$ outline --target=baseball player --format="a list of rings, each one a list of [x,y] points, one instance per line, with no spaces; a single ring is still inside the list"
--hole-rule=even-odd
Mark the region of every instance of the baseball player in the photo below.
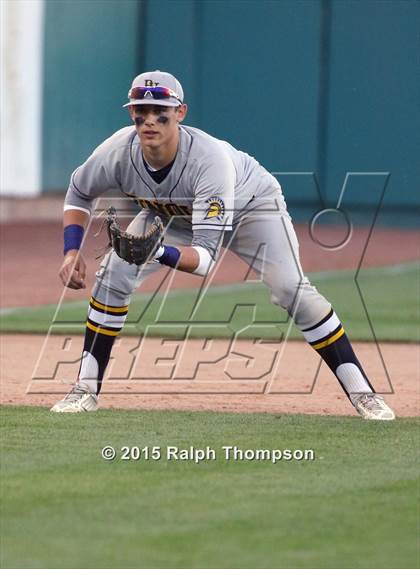
[[[354,352],[340,320],[329,303],[303,275],[299,259],[298,242],[278,181],[251,156],[198,129],[182,125],[187,113],[182,86],[173,75],[158,70],[140,74],[133,81],[126,106],[134,124],[118,131],[102,143],[72,175],[64,206],[64,261],[59,273],[63,283],[73,289],[85,288],[86,265],[79,251],[94,199],[115,187],[125,195],[137,201],[141,210],[123,234],[115,222],[109,226],[113,248],[105,257],[97,274],[88,311],[84,344],[78,380],[71,392],[50,409],[55,412],[83,412],[96,410],[104,374],[115,339],[123,327],[127,315],[131,295],[148,275],[164,266],[206,277],[216,262],[221,246],[228,247],[256,271],[271,291],[272,302],[286,310],[307,341],[320,355],[335,375],[356,410],[363,418],[373,420],[394,420],[394,412],[374,390]]]

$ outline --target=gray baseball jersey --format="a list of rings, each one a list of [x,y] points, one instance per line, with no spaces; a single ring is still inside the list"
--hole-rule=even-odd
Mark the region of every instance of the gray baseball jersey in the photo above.
[[[109,190],[116,189],[138,202],[143,209],[130,224],[128,231],[135,233],[143,231],[156,212],[165,220],[172,218],[165,235],[165,243],[176,245],[198,245],[207,249],[215,260],[224,235],[224,244],[257,272],[270,289],[273,302],[285,308],[301,328],[308,328],[320,321],[330,309],[330,305],[306,279],[300,266],[298,242],[286,206],[279,183],[252,157],[196,128],[180,126],[180,140],[176,158],[167,177],[159,184],[152,179],[143,160],[140,141],[134,127],[127,127],[118,131],[97,148],[84,164],[73,173],[65,202],[65,208],[79,208],[90,211],[94,199]],[[128,264],[111,251],[103,260],[92,296],[104,305],[117,306],[127,305],[132,293],[148,275],[162,267],[159,263],[147,263],[139,267]]]
[[[160,184],[156,183],[149,174],[144,163],[141,151],[141,144],[133,125],[118,131],[99,146],[82,166],[73,173],[65,202],[65,209],[78,208],[90,211],[94,199],[112,189],[118,189],[124,194],[136,200],[141,207],[155,211],[166,219],[175,216],[172,223],[181,230],[192,230],[192,244],[206,247],[215,256],[221,230],[231,230],[233,225],[238,221],[251,203],[273,196],[286,215],[286,207],[278,181],[251,156],[198,129],[180,125],[180,138],[178,151],[170,172]]]

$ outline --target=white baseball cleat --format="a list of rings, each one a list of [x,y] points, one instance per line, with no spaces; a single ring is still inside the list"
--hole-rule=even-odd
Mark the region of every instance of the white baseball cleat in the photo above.
[[[98,399],[97,395],[91,392],[86,384],[78,381],[68,395],[54,405],[50,410],[51,412],[62,413],[78,413],[82,412],[95,411],[98,405]]]
[[[386,404],[383,397],[374,393],[367,393],[361,395],[355,400],[354,405],[359,414],[366,420],[373,420],[390,421],[395,419],[395,414],[391,408]]]

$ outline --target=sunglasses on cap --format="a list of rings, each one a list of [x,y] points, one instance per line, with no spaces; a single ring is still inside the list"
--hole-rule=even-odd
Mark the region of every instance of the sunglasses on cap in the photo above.
[[[181,100],[178,94],[172,90],[166,87],[154,87],[138,86],[130,89],[128,93],[128,98],[130,99],[139,100],[147,98],[152,98],[156,100],[168,99],[172,97],[175,98],[181,102]]]

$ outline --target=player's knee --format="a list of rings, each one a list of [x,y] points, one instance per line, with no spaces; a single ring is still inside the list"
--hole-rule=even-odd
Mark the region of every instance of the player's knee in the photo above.
[[[290,311],[295,302],[298,295],[300,287],[300,283],[296,281],[291,280],[282,283],[279,285],[272,288],[271,299],[272,302],[277,305],[280,306],[288,311]]]
[[[296,325],[302,329],[311,326],[318,321],[330,310],[331,306],[329,302],[319,293],[315,287],[311,285],[307,278],[304,278],[298,282],[292,280],[282,284],[273,288],[271,298],[272,302],[286,310],[294,319]]]
[[[274,305],[279,306],[285,310],[290,314],[294,303],[294,298],[296,298],[291,295],[289,295],[281,294],[283,295],[271,294],[271,300]]]
[[[113,298],[117,306],[122,302],[123,305],[127,303],[136,286],[136,278],[138,270],[137,266],[129,264],[120,258],[112,250],[102,261],[99,269],[96,273],[96,282],[93,291],[94,297],[100,300],[100,297],[105,296]]]
[[[282,307],[290,312],[296,305],[298,301],[300,306],[300,304],[310,303],[310,299],[314,294],[318,294],[315,288],[311,284],[306,276],[301,276],[297,275],[282,279],[282,280],[271,287],[271,299],[273,303]]]

